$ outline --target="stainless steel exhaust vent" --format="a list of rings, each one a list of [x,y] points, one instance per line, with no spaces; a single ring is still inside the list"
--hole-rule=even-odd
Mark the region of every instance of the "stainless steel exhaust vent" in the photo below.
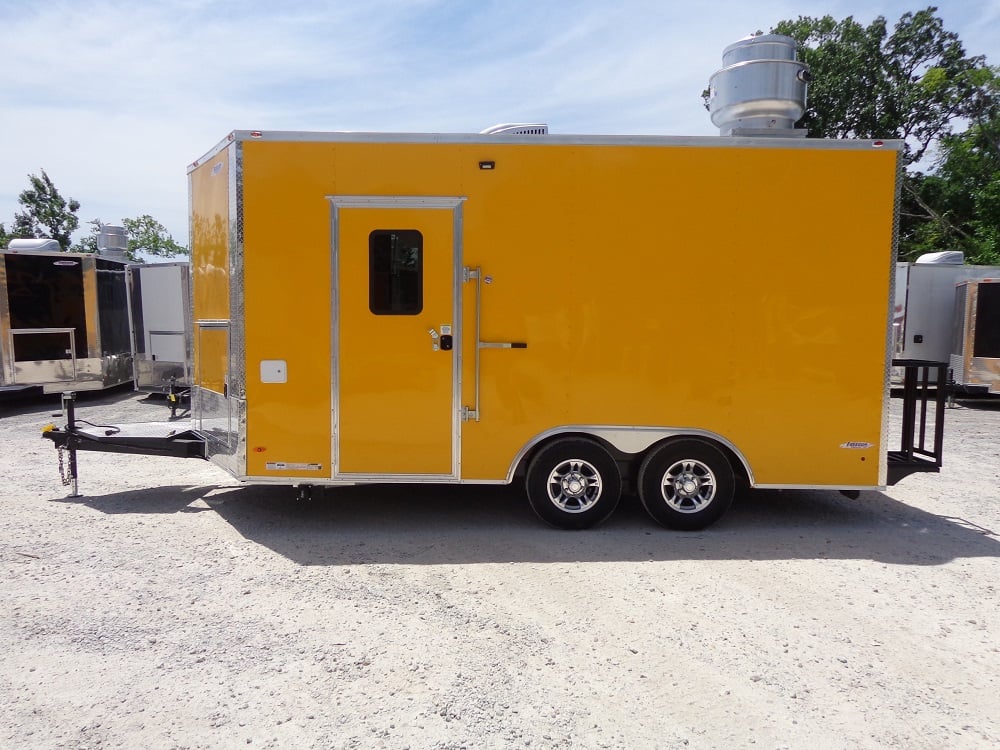
[[[124,258],[126,254],[128,243],[127,233],[124,227],[109,225],[101,225],[97,240],[97,248],[100,255],[111,258]]]
[[[720,130],[720,135],[727,136],[753,135],[794,136],[805,135],[805,130],[794,130],[794,124],[805,113],[807,84],[811,77],[807,66],[796,59],[796,42],[790,36],[761,34],[748,36],[726,47],[723,53],[723,68],[711,76],[709,107],[712,121]]]

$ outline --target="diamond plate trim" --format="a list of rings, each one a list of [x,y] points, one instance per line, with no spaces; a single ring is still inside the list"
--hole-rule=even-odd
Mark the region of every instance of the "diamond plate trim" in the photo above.
[[[230,219],[229,238],[230,341],[229,394],[231,398],[245,399],[246,395],[246,351],[245,320],[244,265],[244,212],[242,199],[244,187],[242,143],[236,143],[230,150],[230,164],[229,215]]]

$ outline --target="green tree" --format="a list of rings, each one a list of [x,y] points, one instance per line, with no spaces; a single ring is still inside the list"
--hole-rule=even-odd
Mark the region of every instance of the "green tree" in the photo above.
[[[933,172],[926,175],[918,173],[911,177],[911,203],[917,205],[917,212],[912,214],[905,208],[902,240],[910,258],[929,252],[944,250],[962,250],[968,263],[1000,266],[1000,116],[981,123],[973,123],[964,133],[942,137],[939,156]]]
[[[136,218],[127,218],[122,220],[128,234],[128,251],[138,257],[139,253],[150,256],[171,257],[190,254],[188,248],[177,243],[163,225],[148,214],[144,214]]]
[[[76,244],[72,246],[71,251],[81,253],[98,253],[98,237],[101,227],[105,224],[98,217],[87,222],[91,227],[90,233],[84,237]]]
[[[126,256],[133,261],[141,261],[143,256],[173,257],[179,255],[189,255],[189,250],[175,241],[163,225],[147,213],[135,218],[126,218],[122,220],[128,238]],[[99,218],[87,222],[92,225],[91,233],[83,238],[73,249],[78,252],[98,252],[98,238],[101,228],[104,224]]]
[[[7,231],[4,224],[0,222],[0,249],[5,249],[8,245],[9,241],[12,237]]]
[[[967,262],[977,264],[1000,264],[1000,67],[989,68],[983,79],[983,105],[964,132],[943,137],[931,174],[914,173],[909,181],[908,199],[904,205],[903,238],[911,257],[927,252],[949,249],[963,250]]]
[[[1000,217],[995,199],[997,171],[997,124],[1000,113],[1000,69],[987,66],[984,56],[968,56],[957,35],[946,30],[933,5],[922,10],[903,14],[891,31],[881,15],[865,27],[850,17],[838,22],[830,16],[781,21],[772,30],[798,40],[800,58],[809,65],[814,79],[809,86],[807,110],[799,124],[807,129],[809,137],[836,138],[903,139],[906,170],[903,179],[900,258],[912,259],[925,252],[963,249],[969,262],[994,262]],[[918,171],[919,162],[937,154],[929,174]],[[968,127],[956,134],[955,128]]]
[[[64,252],[70,248],[72,233],[80,226],[76,213],[80,207],[80,203],[74,199],[64,199],[43,168],[40,177],[36,175],[29,175],[30,187],[19,194],[19,202],[24,210],[16,213],[11,233],[11,237],[28,238],[49,238],[58,241]]]
[[[934,6],[914,13],[904,13],[890,34],[885,17],[879,17],[865,27],[850,17],[838,22],[830,16],[819,18],[802,17],[778,23],[772,31],[798,40],[800,57],[809,66],[813,77],[808,93],[808,108],[800,123],[812,137],[837,138],[896,138],[904,140],[907,162],[918,162],[936,142],[964,118],[978,119],[994,105],[986,84],[992,75],[983,56],[968,57],[957,35],[945,30]]]

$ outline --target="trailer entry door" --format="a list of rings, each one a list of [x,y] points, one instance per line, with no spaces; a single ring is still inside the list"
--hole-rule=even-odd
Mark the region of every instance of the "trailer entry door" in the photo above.
[[[460,349],[457,313],[457,266],[460,205],[455,199],[431,199],[427,207],[415,199],[334,199],[334,327],[333,460],[336,476],[444,479],[457,477],[457,433],[459,428],[457,396]]]

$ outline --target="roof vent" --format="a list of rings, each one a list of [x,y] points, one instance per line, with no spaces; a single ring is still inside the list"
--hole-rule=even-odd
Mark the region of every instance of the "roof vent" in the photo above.
[[[514,123],[512,124],[498,124],[484,130],[479,134],[488,135],[548,135],[548,125],[543,123]]]
[[[794,130],[794,124],[805,112],[807,83],[812,79],[807,66],[796,60],[796,41],[787,35],[750,35],[726,47],[723,54],[723,67],[711,77],[709,87],[709,107],[712,121],[724,136],[769,135],[785,137],[805,135],[805,130]]]
[[[961,251],[939,251],[941,252],[926,253],[921,255],[916,259],[915,263],[920,264],[964,265],[964,253]]]
[[[62,248],[58,241],[49,238],[29,239],[11,239],[8,244],[8,250],[21,253],[28,252],[35,252],[39,253],[52,252],[61,252]]]
[[[125,258],[128,244],[127,232],[124,227],[111,225],[101,224],[97,240],[97,248],[100,255],[110,258]]]

